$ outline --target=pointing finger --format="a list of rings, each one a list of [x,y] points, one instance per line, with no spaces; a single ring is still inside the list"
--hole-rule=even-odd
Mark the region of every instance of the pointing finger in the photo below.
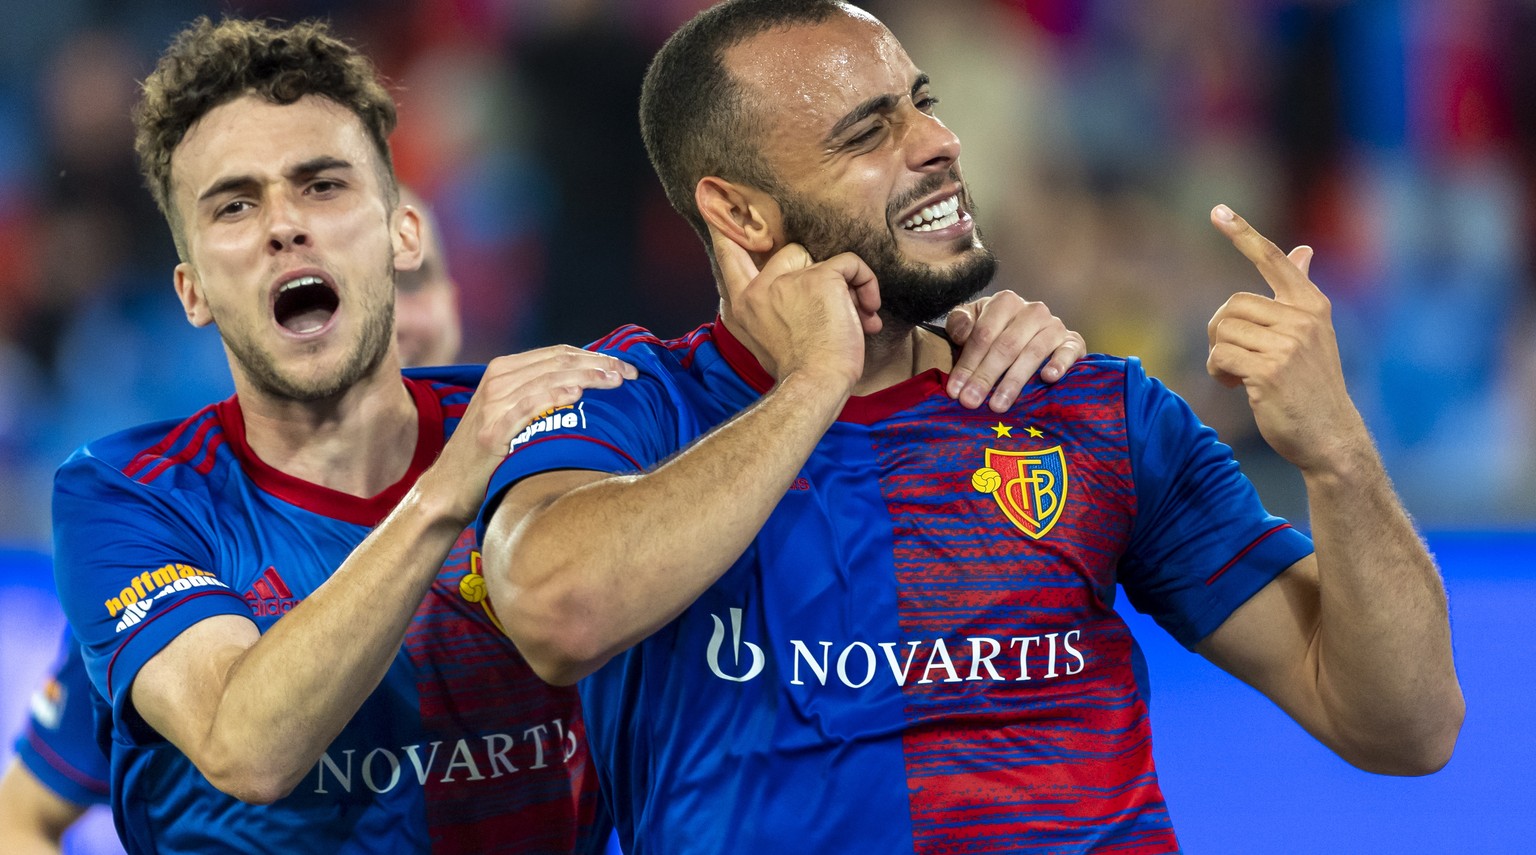
[[[1255,266],[1269,285],[1276,299],[1284,303],[1295,303],[1306,299],[1317,291],[1298,262],[1286,256],[1276,245],[1254,229],[1225,204],[1215,206],[1211,213],[1211,221]]]

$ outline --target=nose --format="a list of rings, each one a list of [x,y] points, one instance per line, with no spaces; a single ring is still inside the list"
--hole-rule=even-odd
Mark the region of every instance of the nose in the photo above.
[[[947,171],[960,155],[960,142],[957,136],[935,116],[912,107],[913,118],[909,125],[908,154],[909,168],[919,172]]]
[[[277,198],[269,202],[269,248],[274,254],[298,247],[306,246],[311,243],[311,239],[295,205],[282,198]]]

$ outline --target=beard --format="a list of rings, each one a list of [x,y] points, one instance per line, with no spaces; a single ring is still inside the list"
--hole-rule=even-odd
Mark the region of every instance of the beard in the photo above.
[[[779,199],[787,240],[801,244],[816,262],[847,251],[858,255],[877,277],[881,301],[880,316],[885,321],[909,328],[934,320],[982,291],[994,278],[997,263],[995,255],[983,244],[979,227],[972,234],[958,240],[954,248],[961,258],[943,267],[915,263],[902,258],[890,226],[883,228],[855,219],[832,206],[783,193]],[[945,181],[958,181],[958,174],[935,174],[888,207],[886,221],[892,223],[901,210],[942,186]],[[966,211],[975,211],[966,193],[961,190]]]
[[[394,269],[392,258],[387,269],[390,287],[383,300],[374,305],[362,304],[363,326],[356,342],[336,369],[320,376],[298,378],[284,373],[271,352],[260,347],[246,330],[219,328],[221,337],[234,362],[238,364],[255,387],[265,394],[283,400],[306,403],[335,399],[377,368],[387,352],[393,336]]]

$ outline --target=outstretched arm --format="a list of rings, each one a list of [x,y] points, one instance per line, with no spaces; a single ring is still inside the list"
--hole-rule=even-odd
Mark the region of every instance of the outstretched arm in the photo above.
[[[1198,647],[1199,652],[1268,695],[1316,737],[1354,765],[1374,772],[1411,775],[1433,772],[1449,761],[1465,709],[1453,662],[1445,592],[1439,572],[1394,491],[1361,416],[1346,392],[1328,300],[1308,278],[1311,248],[1299,247],[1287,255],[1224,206],[1216,207],[1211,220],[1253,262],[1273,290],[1273,298],[1246,293],[1235,294],[1211,319],[1208,371],[1227,386],[1243,385],[1262,434],[1272,447],[1301,471],[1307,491],[1316,554],[1298,562],[1246,603]]]
[[[439,456],[385,520],[352,553],[325,583],[261,635],[250,620],[228,614],[193,624],[140,669],[131,689],[133,704],[146,723],[177,746],[216,787],[247,802],[268,803],[288,793],[310,769],[382,679],[396,654],[412,617],[456,540],[477,512],[488,479],[516,433],[545,409],[575,402],[583,388],[610,387],[635,374],[632,365],[573,348],[552,348],[498,359],[490,364],[456,431]]]

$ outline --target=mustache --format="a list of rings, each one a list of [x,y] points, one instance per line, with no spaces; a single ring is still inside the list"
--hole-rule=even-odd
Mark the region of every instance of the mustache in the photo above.
[[[887,212],[887,220],[893,220],[903,211],[949,183],[960,184],[960,192],[963,200],[968,198],[956,163],[943,173],[933,173],[920,180],[912,189],[888,205]]]

